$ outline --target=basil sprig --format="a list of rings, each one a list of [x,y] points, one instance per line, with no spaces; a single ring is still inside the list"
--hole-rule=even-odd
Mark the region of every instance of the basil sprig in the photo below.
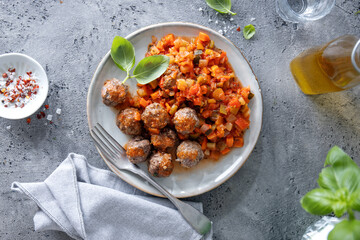
[[[303,208],[308,212],[315,215],[326,215],[332,212],[338,217],[342,217],[346,213],[348,214],[348,218],[338,223],[330,233],[327,240],[335,240],[342,239],[353,240],[360,239],[360,221],[356,220],[354,215],[354,211],[360,211],[360,168],[343,150],[336,146],[328,152],[324,167],[319,175],[318,181],[319,188],[314,189],[307,193],[300,201]]]
[[[229,13],[233,15],[236,15],[236,13],[232,12],[231,9],[231,0],[206,0],[207,5],[217,11],[221,13]]]
[[[126,78],[123,81],[124,84],[128,78],[136,78],[138,83],[142,84],[146,84],[154,80],[162,75],[166,70],[169,65],[170,57],[163,55],[155,55],[147,57],[141,60],[135,68],[132,77],[130,74],[130,70],[134,67],[135,63],[135,50],[131,42],[126,39],[116,35],[112,43],[111,52],[111,56],[116,65],[122,70],[126,72],[127,74]]]
[[[255,32],[255,28],[252,24],[248,24],[250,25],[245,26],[243,30],[243,34],[244,38],[248,40],[249,39],[253,37],[256,31]]]

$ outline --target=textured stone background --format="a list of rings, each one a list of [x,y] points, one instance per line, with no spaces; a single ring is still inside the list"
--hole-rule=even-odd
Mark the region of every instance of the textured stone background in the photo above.
[[[306,48],[323,43],[344,34],[360,34],[360,17],[353,14],[360,9],[359,1],[339,0],[330,14],[319,21],[297,25],[284,22],[276,14],[274,1],[264,0],[253,1],[243,0],[233,1],[233,10],[238,13],[230,22],[230,16],[217,15],[201,0],[168,1],[164,0],[131,0],[115,1],[95,0],[91,1],[51,0],[24,1],[12,0],[0,0],[0,53],[17,52],[28,54],[39,61],[46,70],[51,85],[47,102],[51,106],[47,113],[54,114],[54,124],[45,126],[46,119],[38,120],[34,115],[29,126],[25,120],[14,120],[0,119],[0,239],[70,239],[65,234],[51,231],[34,233],[32,218],[35,210],[34,203],[22,195],[9,191],[12,181],[43,181],[71,151],[86,155],[92,165],[107,168],[94,149],[88,130],[86,112],[86,93],[93,73],[100,60],[109,49],[114,35],[125,36],[137,29],[155,23],[173,21],[186,21],[201,24],[216,30],[227,30],[225,35],[237,45],[248,59],[258,78],[263,91],[264,105],[263,129],[256,147],[250,158],[237,174],[217,189],[192,199],[204,203],[205,212],[214,222],[214,239],[265,239],[299,239],[308,225],[318,219],[302,210],[298,200],[308,191],[316,185],[316,178],[323,164],[327,151],[336,144],[342,147],[360,164],[360,87],[343,92],[311,97],[303,95],[295,84],[288,67],[290,60]],[[256,26],[255,38],[247,41],[235,30],[238,26],[242,27],[250,23]],[[62,114],[56,117],[55,108],[62,108]],[[5,128],[11,124],[11,131]]]

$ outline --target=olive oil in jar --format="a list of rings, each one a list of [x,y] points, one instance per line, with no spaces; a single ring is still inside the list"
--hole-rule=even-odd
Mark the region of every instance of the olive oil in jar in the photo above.
[[[310,95],[341,91],[352,87],[360,83],[360,73],[358,70],[360,63],[360,53],[359,38],[349,35],[344,36],[334,40],[324,46],[316,47],[306,50],[290,62],[291,71],[297,83],[303,92]]]

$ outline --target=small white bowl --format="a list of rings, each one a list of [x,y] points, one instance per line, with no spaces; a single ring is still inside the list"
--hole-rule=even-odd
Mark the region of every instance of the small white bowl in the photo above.
[[[30,57],[26,55],[18,53],[10,53],[6,54],[0,55],[0,73],[8,72],[7,71],[10,67],[16,69],[16,77],[21,76],[26,76],[26,72],[31,71],[33,76],[37,78],[37,81],[39,85],[39,89],[37,94],[35,98],[30,101],[22,108],[9,108],[4,107],[4,105],[0,103],[0,117],[11,119],[22,119],[27,117],[31,115],[39,109],[43,104],[47,96],[48,92],[49,84],[47,76],[45,71],[42,67],[37,61]]]

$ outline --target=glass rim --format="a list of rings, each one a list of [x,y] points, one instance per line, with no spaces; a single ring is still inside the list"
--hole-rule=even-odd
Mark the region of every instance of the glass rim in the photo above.
[[[356,59],[356,54],[358,47],[359,49],[359,55],[360,53],[360,38],[355,45],[352,51],[351,58],[352,63],[355,69],[360,73],[360,66],[357,64]]]

